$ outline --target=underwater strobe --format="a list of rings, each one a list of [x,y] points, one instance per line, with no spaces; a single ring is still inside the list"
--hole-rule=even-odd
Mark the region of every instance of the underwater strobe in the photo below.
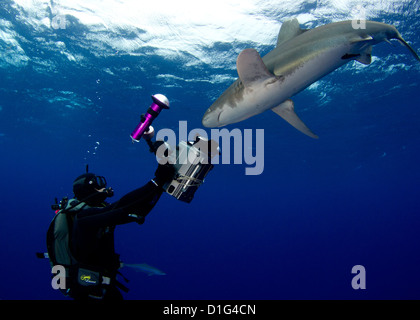
[[[149,108],[146,115],[142,115],[140,122],[135,129],[131,134],[132,142],[139,142],[143,134],[147,133],[153,130],[151,126],[153,121],[160,113],[162,109],[169,109],[169,101],[166,96],[161,94],[157,94],[152,96],[153,103]],[[148,130],[150,126],[150,131]]]

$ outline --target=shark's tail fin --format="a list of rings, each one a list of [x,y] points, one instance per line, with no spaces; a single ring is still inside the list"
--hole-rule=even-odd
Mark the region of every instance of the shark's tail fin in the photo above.
[[[407,47],[416,59],[420,62],[420,58],[416,51],[400,36],[394,38],[396,39],[402,44]]]

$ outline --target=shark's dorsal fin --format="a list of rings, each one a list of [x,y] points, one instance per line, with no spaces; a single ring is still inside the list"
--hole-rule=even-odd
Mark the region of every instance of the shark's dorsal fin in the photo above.
[[[277,42],[277,47],[281,44],[309,30],[305,29],[301,29],[298,21],[295,17],[294,19],[288,20],[283,23],[280,29]]]
[[[294,104],[292,100],[288,99],[277,107],[270,109],[274,112],[280,116],[286,121],[298,130],[312,138],[318,139],[317,138],[319,137],[313,133],[303,122],[297,115],[294,110]]]
[[[258,52],[254,49],[244,49],[239,55],[237,59],[237,71],[240,79],[245,87],[249,87],[254,83],[258,81],[262,81],[271,78],[275,76],[268,70]]]

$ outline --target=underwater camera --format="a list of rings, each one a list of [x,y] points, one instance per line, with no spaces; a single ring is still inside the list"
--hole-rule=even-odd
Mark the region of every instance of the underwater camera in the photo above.
[[[204,179],[214,166],[211,162],[211,160],[215,155],[221,155],[218,143],[213,140],[208,140],[198,135],[197,135],[194,141],[181,141],[174,151],[170,151],[168,156],[169,160],[169,163],[174,165],[176,172],[174,179],[170,182],[164,185],[164,190],[170,195],[181,201],[189,203],[191,202],[197,189],[204,181]]]

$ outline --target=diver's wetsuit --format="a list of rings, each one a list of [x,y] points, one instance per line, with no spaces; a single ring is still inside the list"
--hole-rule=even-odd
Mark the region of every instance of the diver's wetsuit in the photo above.
[[[115,253],[114,244],[114,230],[116,225],[132,222],[137,222],[141,224],[144,222],[144,218],[152,209],[162,194],[163,190],[152,182],[148,182],[146,185],[127,194],[118,201],[114,203],[105,205],[104,207],[91,206],[81,210],[75,216],[72,234],[72,251],[76,259],[80,262],[106,272],[111,278],[115,278],[120,265],[119,256]],[[115,287],[111,286],[109,292],[112,292],[113,297],[121,295]],[[139,217],[139,219],[128,216],[133,214]],[[85,292],[80,294],[84,296]]]

